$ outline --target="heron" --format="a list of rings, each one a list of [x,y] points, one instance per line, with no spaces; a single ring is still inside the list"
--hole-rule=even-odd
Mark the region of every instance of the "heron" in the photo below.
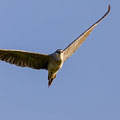
[[[75,52],[86,39],[90,34],[97,24],[101,22],[108,14],[110,11],[110,5],[109,3],[107,12],[96,22],[84,32],[78,37],[70,44],[64,49],[57,49],[54,53],[50,54],[44,54],[29,52],[21,50],[2,49],[0,49],[0,60],[4,61],[8,63],[17,65],[18,66],[25,67],[29,67],[35,69],[44,69],[48,71],[48,87],[50,86],[53,81],[56,77],[56,75],[63,65],[64,62]]]

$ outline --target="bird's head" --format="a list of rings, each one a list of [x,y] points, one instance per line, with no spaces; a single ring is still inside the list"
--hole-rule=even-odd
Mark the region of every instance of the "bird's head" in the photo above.
[[[59,61],[63,60],[63,50],[62,49],[58,49],[52,54],[51,54],[55,59]]]
[[[63,50],[61,49],[57,49],[55,53],[59,54],[63,53]]]

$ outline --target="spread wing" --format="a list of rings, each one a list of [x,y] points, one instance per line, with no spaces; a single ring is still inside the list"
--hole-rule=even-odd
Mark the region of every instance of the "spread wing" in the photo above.
[[[29,67],[35,69],[47,69],[48,62],[49,60],[49,55],[42,54],[29,52],[24,51],[14,50],[0,49],[0,60],[7,62],[11,64],[14,64],[18,66],[25,67]]]
[[[110,11],[110,4],[108,7],[108,10],[103,17],[100,18],[102,19],[100,19],[94,24],[83,33],[75,40],[68,46],[64,49],[63,54],[64,56],[63,57],[64,61],[68,59],[79,47],[86,39],[95,27],[98,23],[102,21],[108,14]]]

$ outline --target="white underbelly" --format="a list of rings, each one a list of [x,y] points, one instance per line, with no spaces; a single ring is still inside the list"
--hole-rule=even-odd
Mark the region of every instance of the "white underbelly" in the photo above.
[[[59,71],[63,64],[63,54],[59,55],[55,53],[53,53],[49,62],[48,67],[48,72],[51,74],[57,73]]]
[[[59,64],[55,63],[50,63],[52,64],[49,64],[48,68],[48,72],[57,73],[60,69],[62,67],[63,63]]]

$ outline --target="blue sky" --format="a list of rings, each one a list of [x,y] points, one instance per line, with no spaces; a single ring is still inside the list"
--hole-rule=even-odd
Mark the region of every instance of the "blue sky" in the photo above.
[[[48,89],[47,71],[43,70],[35,70],[28,68],[22,68],[2,62],[0,62],[0,119],[3,120],[51,120],[89,120],[120,120],[120,54],[120,44],[119,31],[120,23],[119,25],[120,17],[119,13],[120,9],[120,1],[106,0],[0,0],[0,49],[16,49],[48,54],[53,52],[59,48],[63,49],[75,39],[84,31],[100,18],[107,10],[108,4],[111,3],[111,13],[94,29],[92,33],[72,57],[65,62],[62,69],[58,73],[56,78],[50,88]]]

